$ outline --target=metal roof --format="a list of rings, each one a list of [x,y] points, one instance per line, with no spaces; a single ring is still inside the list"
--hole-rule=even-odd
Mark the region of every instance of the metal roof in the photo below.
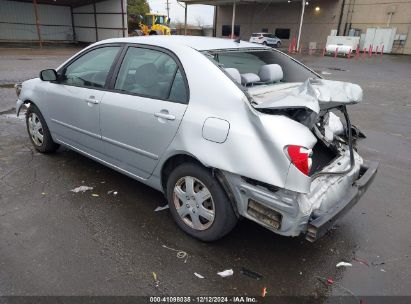
[[[184,2],[187,4],[198,4],[217,5],[222,5],[227,4],[232,5],[234,1],[234,0],[177,0],[180,2]],[[288,2],[288,0],[235,0],[236,3],[237,4],[246,4],[265,3],[281,3]]]
[[[36,0],[37,4],[44,4],[62,6],[69,6],[74,7],[81,6],[98,2],[101,2],[105,0]],[[33,0],[8,0],[11,1],[20,2],[33,3]]]

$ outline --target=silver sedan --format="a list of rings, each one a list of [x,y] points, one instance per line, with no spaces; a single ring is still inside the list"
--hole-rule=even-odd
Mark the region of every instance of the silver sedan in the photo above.
[[[278,50],[246,42],[204,37],[151,36],[104,40],[89,46],[65,62],[59,68],[40,71],[40,77],[16,86],[18,97],[16,109],[18,115],[23,105],[27,105],[26,118],[28,132],[35,149],[43,153],[53,153],[61,144],[162,192],[166,196],[173,217],[180,228],[195,238],[206,241],[218,240],[232,230],[240,217],[247,218],[281,235],[294,237],[303,234],[311,242],[325,234],[339,218],[355,204],[370,184],[377,170],[378,164],[364,162],[356,150],[355,143],[363,135],[360,130],[351,124],[346,107],[361,101],[363,92],[358,85],[326,80],[302,64]]]

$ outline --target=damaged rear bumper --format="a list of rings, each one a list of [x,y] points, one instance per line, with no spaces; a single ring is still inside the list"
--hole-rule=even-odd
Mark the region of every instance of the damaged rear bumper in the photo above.
[[[332,228],[336,221],[344,215],[356,204],[372,182],[378,169],[378,162],[365,162],[360,169],[360,177],[355,181],[347,192],[346,196],[341,199],[334,207],[332,210],[328,210],[328,212],[309,221],[306,237],[308,241],[312,242],[320,238],[328,231]]]
[[[318,178],[314,183],[310,193],[304,194],[280,188],[270,189],[260,184],[250,183],[250,181],[238,175],[227,172],[222,172],[226,183],[225,188],[237,210],[238,214],[257,223],[278,234],[285,236],[297,236],[301,234],[306,234],[306,239],[312,242],[324,235],[332,227],[334,223],[356,204],[373,180],[377,171],[378,163],[374,162],[364,162],[356,155],[356,164],[353,170],[346,175],[333,177],[325,176]],[[331,166],[336,170],[336,165],[341,164],[342,167],[348,166],[349,162],[346,156],[336,160]],[[344,159],[346,163],[342,164]]]

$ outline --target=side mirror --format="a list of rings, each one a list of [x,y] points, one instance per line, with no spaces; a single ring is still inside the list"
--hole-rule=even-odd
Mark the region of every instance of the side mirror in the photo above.
[[[45,69],[47,70],[42,70],[40,73],[40,79],[44,81],[56,81],[58,76],[57,77],[57,72],[53,69]]]

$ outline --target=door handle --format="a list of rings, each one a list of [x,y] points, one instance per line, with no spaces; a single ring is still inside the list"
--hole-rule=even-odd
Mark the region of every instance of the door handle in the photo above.
[[[90,98],[86,98],[85,101],[88,103],[94,104],[98,104],[99,102],[98,100],[93,97],[88,97]]]
[[[155,112],[154,116],[160,118],[168,120],[175,120],[175,116],[171,114],[160,112],[156,113]]]

